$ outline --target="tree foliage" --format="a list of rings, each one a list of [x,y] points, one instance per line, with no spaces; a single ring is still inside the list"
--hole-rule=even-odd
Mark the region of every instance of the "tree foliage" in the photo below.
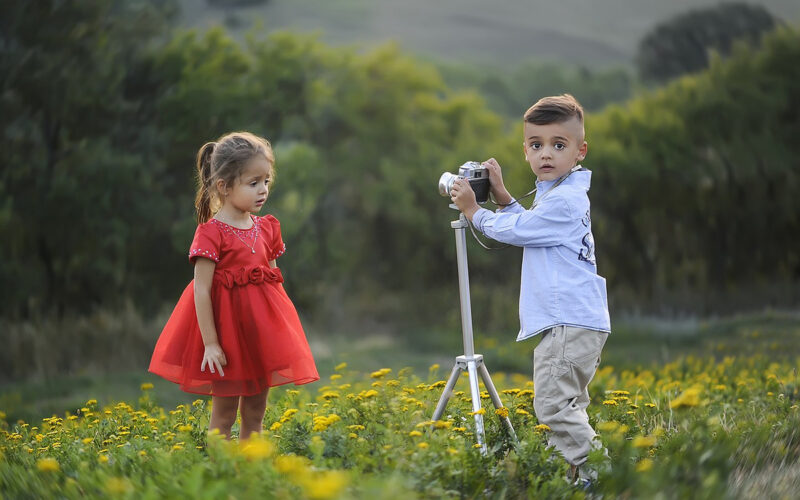
[[[798,196],[800,144],[794,139],[800,128],[800,31],[784,27],[764,39],[764,50],[740,47],[729,60],[714,59],[708,72],[679,80],[661,90],[591,117],[587,127],[591,146],[587,164],[597,167],[593,194],[600,260],[612,264],[605,268],[613,288],[662,300],[682,294],[686,303],[716,293],[739,290],[750,305],[774,298],[756,297],[756,289],[782,291],[800,278],[800,265],[793,241],[800,228]],[[791,296],[777,303],[791,303]]]
[[[173,301],[192,274],[185,253],[193,233],[194,155],[201,144],[231,130],[249,130],[268,137],[276,148],[277,180],[266,209],[280,218],[289,251],[280,263],[301,314],[335,330],[372,323],[432,320],[436,324],[458,324],[455,260],[450,222],[456,215],[436,191],[437,177],[466,161],[497,157],[515,194],[529,190],[534,179],[522,160],[520,120],[504,123],[475,92],[451,92],[436,70],[404,55],[392,44],[367,52],[326,46],[313,37],[282,33],[235,42],[221,27],[203,33],[174,31],[168,24],[170,3],[62,2],[40,0],[3,5],[0,15],[0,147],[6,156],[0,176],[0,313],[11,318],[26,318],[49,312],[84,312],[96,306],[116,306],[129,299],[149,312]],[[715,59],[708,71],[588,118],[589,166],[596,168],[592,196],[600,268],[620,306],[663,300],[686,291],[708,293],[775,281],[796,283],[800,270],[791,239],[797,230],[796,176],[800,69],[800,34],[788,27],[767,38],[762,51],[739,47],[727,62]],[[475,325],[515,329],[519,250],[485,253],[474,246],[470,256]]]
[[[730,54],[736,41],[756,46],[762,35],[774,29],[777,22],[765,7],[740,3],[722,3],[716,6],[702,9],[695,9],[676,16],[658,25],[640,41],[637,56],[637,64],[640,76],[644,81],[663,82],[685,74],[693,73],[706,69],[709,65],[712,51],[725,56]]]

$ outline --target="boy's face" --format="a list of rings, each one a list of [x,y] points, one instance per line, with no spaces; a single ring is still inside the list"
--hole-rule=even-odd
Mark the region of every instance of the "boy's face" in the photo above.
[[[540,125],[524,122],[524,154],[539,182],[554,180],[568,173],[573,167],[584,159],[588,150],[588,145],[584,140],[584,130],[581,122],[576,116],[565,121]]]

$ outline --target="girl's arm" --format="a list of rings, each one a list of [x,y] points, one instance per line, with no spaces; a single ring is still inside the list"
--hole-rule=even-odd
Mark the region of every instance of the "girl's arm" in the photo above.
[[[225,376],[222,367],[227,364],[226,357],[219,344],[214,318],[210,292],[216,263],[209,259],[198,257],[195,262],[194,273],[194,296],[196,312],[199,326],[205,349],[200,371],[204,371],[207,364],[211,372],[215,374],[215,368],[219,370],[221,376]]]
[[[275,268],[276,266],[276,260],[274,259],[268,262],[270,268]]]

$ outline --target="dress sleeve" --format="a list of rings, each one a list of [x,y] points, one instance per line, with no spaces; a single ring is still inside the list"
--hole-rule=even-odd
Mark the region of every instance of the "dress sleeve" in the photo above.
[[[285,253],[286,247],[282,239],[280,225],[278,219],[271,215],[267,215],[262,218],[262,223],[269,228],[271,236],[269,243],[268,262],[276,259]]]
[[[201,257],[206,258],[218,263],[220,259],[220,251],[222,239],[221,231],[211,223],[206,223],[198,225],[188,255],[189,259],[194,263],[196,258]]]

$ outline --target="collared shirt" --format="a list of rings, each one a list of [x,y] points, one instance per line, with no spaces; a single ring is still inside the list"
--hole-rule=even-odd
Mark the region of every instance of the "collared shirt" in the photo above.
[[[553,326],[565,325],[610,332],[610,326],[605,279],[597,274],[594,241],[591,229],[590,202],[587,194],[590,186],[591,170],[581,169],[571,174],[553,189],[559,180],[536,182],[537,192],[533,207],[527,211],[516,202],[495,213],[482,208],[473,215],[473,224],[485,235],[497,241],[523,247],[523,254],[519,308],[521,328],[516,341],[532,337]]]

